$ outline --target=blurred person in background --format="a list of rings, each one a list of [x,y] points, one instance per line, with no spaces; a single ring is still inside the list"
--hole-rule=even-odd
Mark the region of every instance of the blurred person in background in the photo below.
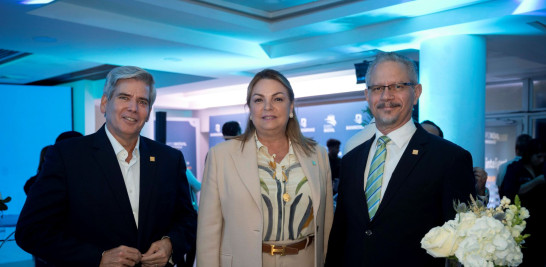
[[[337,188],[339,181],[339,174],[341,162],[341,160],[338,156],[340,150],[340,146],[341,142],[339,140],[335,139],[328,139],[327,142],[328,154],[330,167],[331,171],[331,175],[333,183],[333,191],[334,195],[337,194]]]
[[[529,210],[530,217],[526,220],[527,226],[525,230],[530,236],[525,241],[524,247],[522,249],[523,255],[523,262],[520,266],[546,266],[546,255],[544,252],[544,242],[546,239],[546,231],[544,227],[546,224],[546,186],[544,174],[546,150],[546,147],[542,140],[532,139],[522,149],[521,159],[512,163],[507,167],[506,174],[499,193],[501,197],[505,196],[514,201],[515,195],[519,195],[522,205]]]
[[[229,121],[225,123],[224,123],[222,127],[222,133],[225,140],[235,137],[241,134],[241,128],[238,122],[234,121]]]
[[[510,164],[521,159],[522,153],[524,149],[532,138],[530,135],[526,134],[522,134],[517,137],[515,147],[515,154],[516,154],[515,158],[500,165],[498,170],[498,174],[496,178],[496,184],[499,189],[502,185],[507,168]]]

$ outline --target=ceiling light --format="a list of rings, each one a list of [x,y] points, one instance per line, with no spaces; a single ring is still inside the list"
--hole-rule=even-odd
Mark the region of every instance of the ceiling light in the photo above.
[[[514,15],[527,13],[538,10],[543,9],[546,5],[543,0],[519,0],[520,3],[516,10],[511,14],[515,14]]]
[[[172,94],[166,94],[159,97],[158,105],[164,107],[173,107],[177,109],[188,109],[197,110],[209,108],[214,108],[239,105],[244,105],[248,83],[219,87],[186,93]],[[294,77],[289,77],[290,82],[294,90],[296,98],[302,98],[343,93],[359,91],[366,89],[366,84],[356,84],[354,69],[336,71],[328,73],[313,74],[309,75]]]
[[[41,4],[47,4],[52,2],[55,0],[24,0],[19,2],[22,4],[28,5]]]

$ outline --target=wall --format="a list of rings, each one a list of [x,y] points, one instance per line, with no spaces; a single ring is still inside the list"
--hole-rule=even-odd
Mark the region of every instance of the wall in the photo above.
[[[201,171],[198,171],[199,175],[197,178],[201,180],[205,159],[209,149],[209,116],[222,115],[244,113],[246,112],[244,105],[238,105],[234,106],[207,109],[194,111],[194,117],[199,118],[200,122],[201,134],[197,136],[197,137],[202,145],[198,148],[199,152],[197,154],[201,156],[197,160],[197,168]]]
[[[101,98],[105,81],[104,79],[95,81],[83,80],[61,85],[73,88],[73,108],[74,126],[74,130],[86,135],[93,133],[96,127],[95,122],[95,106],[97,101]]]
[[[2,150],[0,157],[0,191],[3,199],[8,196],[12,197],[12,201],[8,204],[8,210],[3,212],[4,218],[0,218],[0,241],[13,232],[13,227],[26,199],[23,187],[27,180],[36,174],[41,150],[44,146],[54,144],[56,138],[62,132],[72,130],[72,120],[71,89],[66,87],[27,86],[11,85],[0,85],[0,90],[6,100],[0,107],[0,114],[4,115],[2,132],[0,130],[0,146]],[[11,237],[0,250],[0,264],[29,260],[31,256],[19,249]]]

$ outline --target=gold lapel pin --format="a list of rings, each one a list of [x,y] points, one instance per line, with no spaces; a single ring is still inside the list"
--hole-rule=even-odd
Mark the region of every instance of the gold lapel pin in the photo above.
[[[418,155],[418,153],[419,151],[414,149],[412,152],[413,155]]]
[[[155,162],[155,157],[154,156],[150,156],[150,162]]]

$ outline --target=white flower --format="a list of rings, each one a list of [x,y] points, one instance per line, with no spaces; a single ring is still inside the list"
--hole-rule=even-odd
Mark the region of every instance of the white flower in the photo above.
[[[505,220],[507,221],[507,225],[510,226],[512,226],[512,220],[514,219],[515,215],[513,211],[509,209],[508,208],[505,212]]]
[[[458,236],[464,236],[466,235],[466,231],[474,225],[477,217],[474,213],[470,212],[465,212],[467,213],[458,213],[454,221],[458,223],[457,230],[459,231],[457,231]]]
[[[458,260],[465,266],[494,266],[488,263],[480,249],[482,249],[477,236],[472,236],[464,239],[459,245],[459,247],[455,253]]]
[[[519,248],[508,229],[499,221],[490,217],[481,217],[476,220],[474,225],[466,231],[466,237],[460,242],[455,254],[461,263],[466,266],[493,266],[493,264],[515,266],[521,263],[522,254]]]
[[[521,207],[520,212],[519,210],[519,215],[521,219],[525,219],[529,218],[530,215],[528,210],[524,207]]]
[[[522,233],[527,225],[525,219],[529,217],[529,211],[521,206],[517,197],[516,200],[517,205],[510,205],[509,198],[503,198],[500,207],[487,209],[479,206],[474,202],[470,204],[470,208],[465,212],[461,211],[457,214],[455,219],[447,222],[442,226],[431,229],[421,241],[421,246],[431,255],[435,257],[444,257],[455,256],[465,266],[516,266],[522,263],[521,243],[525,242]]]
[[[515,214],[516,212],[517,214],[518,209],[515,205],[511,205],[509,206],[508,207],[508,208],[511,212]]]
[[[511,231],[512,237],[516,238],[516,237],[520,236],[521,232],[525,229],[525,225],[521,224],[520,225],[516,225],[514,226],[510,229]]]
[[[435,227],[430,230],[424,237],[421,241],[421,247],[426,249],[427,253],[435,257],[445,257],[452,256],[457,248],[456,222],[453,220],[447,222],[441,227]]]
[[[502,200],[501,199],[501,204],[502,206],[506,206],[510,204],[511,203],[510,199],[505,196],[504,196]]]

